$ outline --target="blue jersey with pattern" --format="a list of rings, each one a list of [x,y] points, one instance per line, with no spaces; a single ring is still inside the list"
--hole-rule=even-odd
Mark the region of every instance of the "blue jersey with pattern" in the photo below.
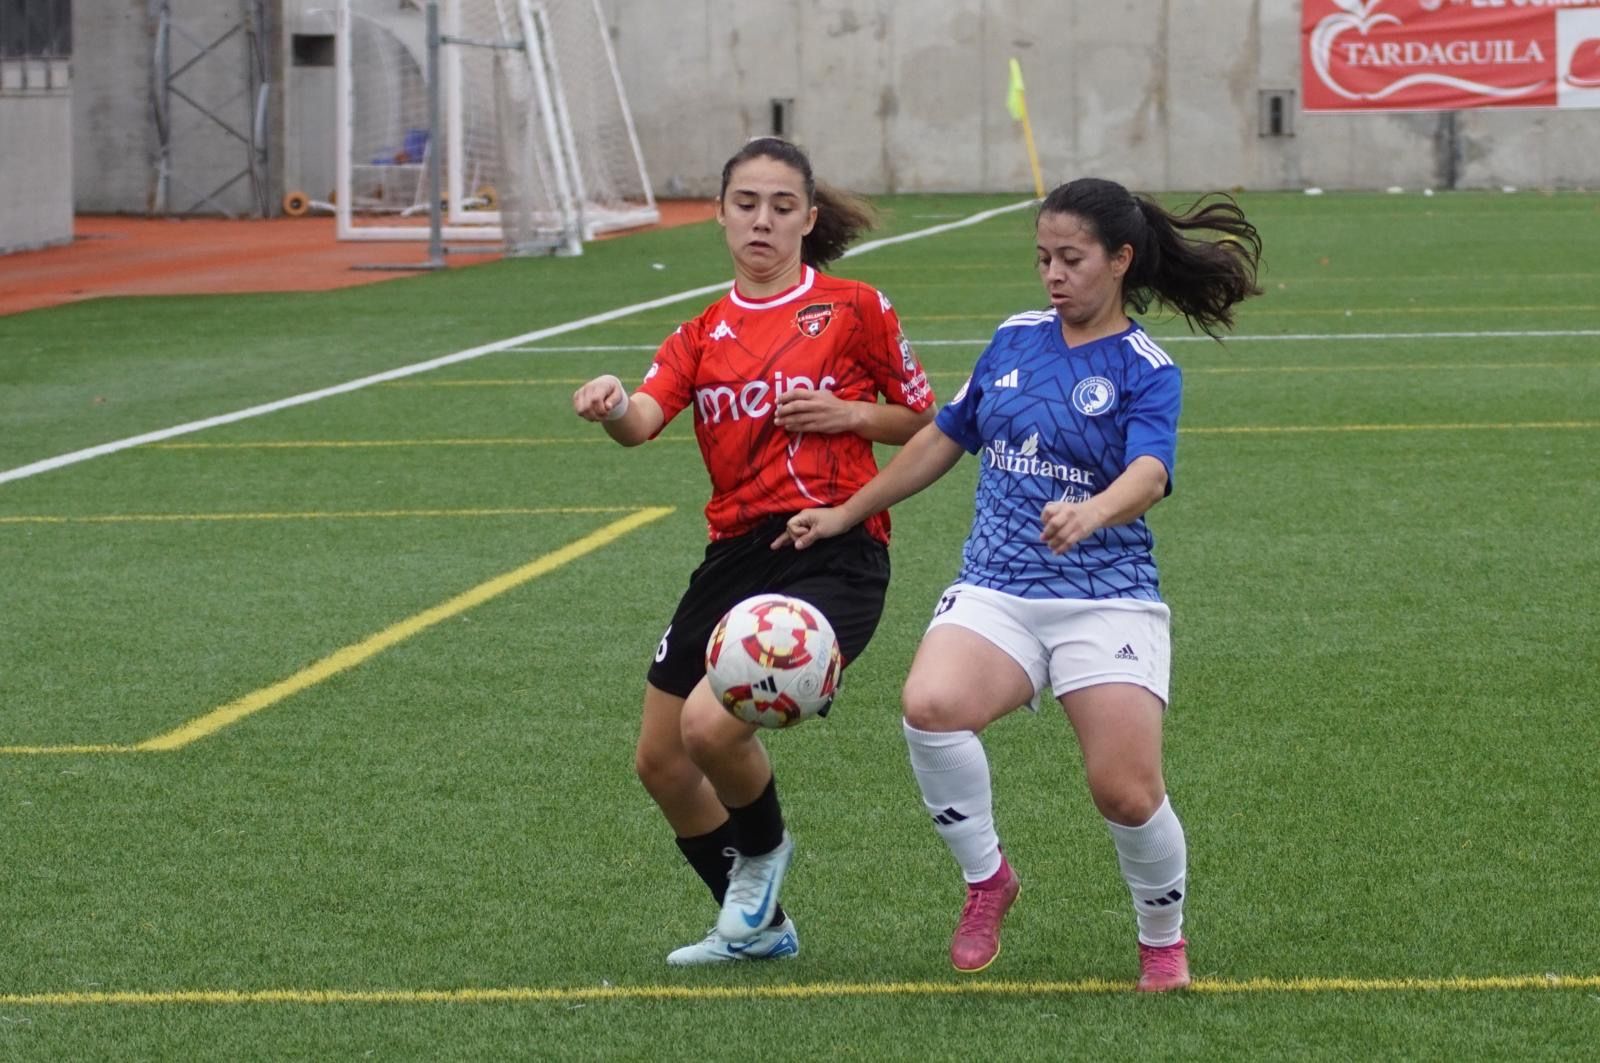
[[[1142,517],[1129,524],[1103,528],[1062,555],[1053,555],[1041,538],[1043,505],[1054,500],[1082,501],[1106,489],[1137,456],[1151,455],[1165,464],[1171,493],[1182,378],[1178,367],[1136,322],[1124,331],[1074,348],[1066,345],[1055,309],[1015,314],[999,327],[962,389],[936,416],[939,429],[981,460],[972,529],[964,547],[959,581],[1027,598],[1103,599],[1126,598],[1160,601],[1152,535]]]

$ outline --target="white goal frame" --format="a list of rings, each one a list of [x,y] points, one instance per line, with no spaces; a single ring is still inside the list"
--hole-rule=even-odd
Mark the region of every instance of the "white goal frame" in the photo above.
[[[517,63],[524,63],[539,104],[526,115],[527,133],[542,159],[522,158],[523,180],[542,179],[541,191],[552,212],[540,214],[538,227],[560,251],[581,254],[581,243],[605,232],[651,225],[660,219],[599,0],[567,0],[591,8],[604,58],[601,92],[614,92],[627,152],[639,184],[623,204],[597,202],[586,187],[583,158],[560,68],[560,44],[543,0],[478,0],[494,5],[504,33],[520,36],[521,49],[514,49]],[[506,222],[496,203],[486,202],[467,174],[466,108],[492,106],[492,101],[467,101],[463,59],[466,50],[491,44],[461,37],[463,0],[440,0],[439,86],[440,120],[444,130],[428,129],[426,153],[443,144],[443,191],[426,188],[426,165],[417,166],[418,199],[389,222],[369,218],[359,209],[355,195],[354,130],[353,20],[364,16],[352,9],[353,0],[338,0],[335,47],[336,129],[337,150],[335,208],[337,236],[342,240],[428,240],[428,196],[442,199],[442,240],[509,243]]]

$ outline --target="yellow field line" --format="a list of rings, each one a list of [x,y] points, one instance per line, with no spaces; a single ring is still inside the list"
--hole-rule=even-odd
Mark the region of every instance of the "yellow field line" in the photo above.
[[[1589,313],[1600,309],[1600,304],[1565,304],[1538,306],[1493,306],[1485,305],[1463,306],[1366,307],[1292,308],[1250,307],[1241,315],[1252,320],[1263,317],[1355,316],[1368,317],[1386,315],[1468,315],[1478,313],[1518,313],[1548,315],[1572,313]],[[902,317],[902,322],[943,321],[994,321],[992,314],[909,314]],[[668,322],[633,321],[625,323],[640,326],[673,327]]]
[[[169,514],[115,514],[78,516],[56,515],[22,515],[0,516],[0,524],[91,524],[201,522],[415,518],[475,518],[507,516],[594,514],[637,511],[638,506],[600,507],[492,508],[484,509],[428,510],[258,512]]]
[[[1579,362],[1520,362],[1516,363],[1439,363],[1423,364],[1258,366],[1186,368],[1184,374],[1321,373],[1491,370],[1546,369],[1587,369],[1600,368],[1600,364]],[[440,388],[565,386],[583,384],[584,380],[576,378],[513,378],[497,379],[476,379],[395,381],[380,385],[386,388]],[[963,379],[970,374],[965,370],[934,370],[927,373],[930,378]]]
[[[731,1001],[932,996],[1048,996],[1126,993],[1134,989],[1130,981],[1087,979],[1075,981],[1007,981],[816,983],[790,985],[531,987],[388,990],[298,989],[44,992],[32,994],[0,994],[0,1006],[250,1005],[570,1003],[612,1001]],[[1358,993],[1465,993],[1600,989],[1600,976],[1527,975],[1441,978],[1405,978],[1197,979],[1188,992],[1208,995]]]
[[[1474,423],[1301,425],[1271,426],[1231,426],[1180,428],[1180,434],[1234,434],[1455,431],[1461,430],[1588,429],[1600,427],[1600,421],[1566,421],[1562,422],[1496,422]],[[266,443],[201,443],[157,444],[158,449],[209,449],[387,447],[471,446],[527,446],[602,442],[603,438],[545,439],[485,438],[481,439],[424,439],[377,441],[282,441]],[[657,442],[692,442],[692,436],[683,435],[675,437],[661,437]]]
[[[105,744],[82,744],[78,745],[34,746],[0,746],[0,755],[80,755],[110,753],[127,753],[136,751],[134,746]]]
[[[609,437],[598,433],[590,436],[563,438],[507,437],[377,440],[273,441],[233,442],[168,442],[149,444],[143,449],[166,450],[232,450],[255,449],[352,448],[375,448],[429,446],[523,446],[609,443]]]
[[[475,379],[401,381],[389,382],[381,386],[387,388],[431,388],[476,387],[548,386],[572,386],[584,384],[586,379],[574,378],[554,378],[532,379],[528,378],[502,379],[479,378]]]
[[[1374,432],[1403,432],[1493,430],[1559,429],[1563,430],[1600,428],[1600,421],[1571,421],[1559,422],[1400,424],[1357,424],[1317,426],[1234,426],[1180,428],[1181,435]]]
[[[1260,279],[1263,283],[1312,284],[1320,286],[1332,284],[1371,284],[1374,278],[1362,276],[1279,275],[1264,273]],[[985,263],[939,263],[939,273],[966,272],[1015,273],[1019,270],[1015,264]],[[1484,274],[1410,274],[1407,280],[1415,284],[1438,282],[1473,281],[1481,282],[1487,280]],[[1585,280],[1597,277],[1596,272],[1520,273],[1516,275],[1519,281],[1554,280]],[[925,274],[928,268],[923,264],[901,266],[889,263],[877,263],[870,271],[874,277],[896,274]],[[896,292],[905,282],[897,280],[892,287]],[[932,282],[910,282],[915,284],[933,286]],[[1037,279],[1030,277],[1031,283],[1038,284]]]
[[[1435,371],[1549,369],[1600,369],[1600,362],[1531,362],[1509,363],[1465,363],[1320,365],[1218,367],[1188,368],[1183,369],[1184,375],[1205,374],[1299,373],[1341,373]]]
[[[641,510],[527,564],[484,583],[367,638],[361,642],[343,648],[283,680],[249,694],[166,733],[138,743],[134,748],[140,751],[165,751],[179,748],[206,737],[235,722],[359,664],[422,631],[564,565],[672,512],[670,507],[653,507]]]
[[[363,662],[422,631],[549,572],[671,513],[671,507],[642,508],[576,541],[387,628],[358,643],[342,648],[283,680],[257,690],[190,721],[175,729],[129,746],[87,745],[44,747],[0,747],[0,754],[41,754],[163,752],[182,748]]]
[[[1284,373],[1343,373],[1382,372],[1489,370],[1556,369],[1568,368],[1589,370],[1600,369],[1600,362],[1521,362],[1523,363],[1380,364],[1202,367],[1187,367],[1182,370],[1185,376],[1202,375],[1226,375]],[[931,378],[965,379],[971,374],[965,370],[937,370],[926,373]]]

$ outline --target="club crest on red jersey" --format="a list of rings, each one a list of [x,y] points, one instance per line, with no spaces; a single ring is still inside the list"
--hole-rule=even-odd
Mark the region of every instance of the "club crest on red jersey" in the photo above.
[[[916,373],[919,367],[914,351],[902,332],[897,337],[897,342],[901,355],[903,368],[907,376]]]
[[[833,304],[829,303],[809,305],[797,311],[795,318],[797,327],[802,334],[809,338],[817,338],[827,328],[833,317]]]

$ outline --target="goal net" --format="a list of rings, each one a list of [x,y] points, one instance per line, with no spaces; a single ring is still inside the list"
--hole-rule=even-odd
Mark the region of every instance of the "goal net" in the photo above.
[[[598,233],[653,223],[658,216],[598,0],[440,0],[440,129],[429,126],[425,0],[340,0],[336,60],[339,148],[336,204],[341,239],[427,239],[433,190],[428,177],[432,152],[439,151],[445,240],[499,242],[514,252],[558,250],[573,253]]]

